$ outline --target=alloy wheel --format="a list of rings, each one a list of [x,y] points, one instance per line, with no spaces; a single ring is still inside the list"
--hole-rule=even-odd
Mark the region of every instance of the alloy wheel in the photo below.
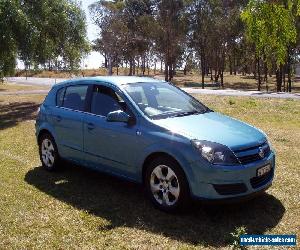
[[[152,194],[155,199],[160,205],[167,206],[172,206],[178,201],[180,192],[180,188],[178,179],[174,171],[169,167],[165,165],[158,165],[158,166],[154,168],[151,174],[150,183],[151,190]]]
[[[48,138],[45,138],[42,142],[41,149],[42,159],[44,164],[49,168],[51,168],[53,166],[55,159],[55,152],[53,144]]]

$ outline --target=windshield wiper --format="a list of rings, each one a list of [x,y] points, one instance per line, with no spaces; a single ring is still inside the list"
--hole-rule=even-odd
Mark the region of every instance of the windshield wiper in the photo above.
[[[192,115],[196,114],[200,114],[203,112],[197,111],[191,111],[187,112],[184,112],[175,114],[171,117],[179,117]]]

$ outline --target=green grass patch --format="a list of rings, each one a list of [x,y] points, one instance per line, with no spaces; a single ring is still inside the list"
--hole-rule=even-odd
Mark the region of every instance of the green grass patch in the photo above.
[[[299,196],[300,184],[300,102],[280,99],[260,99],[236,97],[199,96],[195,96],[211,108],[249,123],[265,131],[277,153],[277,166],[275,180],[272,187],[268,190],[266,195],[245,203],[227,206],[205,206],[197,202],[183,214],[170,215],[154,209],[145,197],[141,187],[82,167],[66,166],[61,172],[49,173],[41,169],[38,157],[38,150],[34,134],[34,119],[38,104],[43,100],[44,96],[0,96],[0,249],[31,249],[35,248],[52,249],[93,249],[97,248],[122,249],[198,249],[232,248],[236,246],[240,234],[244,232],[252,234],[299,234],[300,222]]]

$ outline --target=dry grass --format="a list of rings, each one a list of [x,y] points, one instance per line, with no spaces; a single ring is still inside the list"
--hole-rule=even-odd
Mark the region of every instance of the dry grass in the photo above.
[[[32,77],[51,78],[67,78],[83,76],[85,77],[102,76],[109,74],[106,68],[100,68],[98,69],[90,69],[74,71],[70,72],[71,71],[47,71],[43,70],[35,71],[28,71],[27,74],[28,77]],[[114,67],[113,70],[113,75],[128,75],[129,73],[129,68],[120,68],[118,69]],[[20,76],[24,77],[26,76],[26,72],[24,71],[20,71],[16,73],[16,76]],[[137,75],[142,74],[142,72],[141,68],[136,68],[136,73]],[[149,75],[151,76],[155,75],[153,70],[149,70]],[[146,70],[145,74],[148,75],[148,71]]]
[[[228,73],[224,73],[224,88],[240,90],[257,90],[257,80],[251,75],[231,75]],[[174,78],[173,82],[179,86],[190,87],[202,87],[201,82],[201,76],[197,73],[190,73],[185,76],[182,72],[178,72],[178,73]],[[272,92],[276,92],[276,79],[274,75],[268,79],[268,91]],[[219,86],[217,86],[211,80],[210,76],[205,76],[205,87],[213,89],[219,89]],[[300,81],[292,83],[292,92],[300,92]],[[261,90],[266,92],[266,84],[262,82]],[[163,76],[159,76],[159,77],[163,79]]]
[[[215,207],[207,207],[197,203],[183,214],[173,215],[166,214],[154,209],[144,196],[141,187],[80,167],[68,166],[58,173],[49,173],[40,168],[34,132],[34,118],[37,105],[43,100],[44,96],[0,96],[0,244],[0,249],[94,249],[98,248],[113,249],[203,249],[230,248],[235,240],[231,233],[243,231],[261,234],[299,234],[300,222],[299,194],[300,186],[300,102],[291,100],[264,99],[206,96],[196,96],[211,108],[243,120],[263,129],[268,135],[277,152],[277,167],[275,180],[273,185],[266,195],[244,204]]]
[[[11,83],[3,82],[5,83],[0,83],[0,93],[3,92],[8,92],[23,91],[40,90],[45,90],[51,88],[48,86],[38,86],[24,85]]]
[[[33,71],[27,72],[28,76],[47,78],[69,78],[81,76],[87,77],[90,76],[100,76],[107,75],[107,69],[103,68],[95,69],[79,70],[75,72],[55,71]],[[251,75],[231,75],[228,73],[224,73],[224,87],[227,88],[241,90],[257,90],[257,80]],[[178,70],[172,82],[179,86],[190,87],[201,87],[201,75],[197,72],[191,72],[186,75],[184,75],[182,71]],[[144,75],[154,77],[160,79],[164,79],[163,72],[160,72],[160,70],[156,70],[150,69],[149,75],[147,69]],[[268,90],[272,92],[276,92],[276,79],[274,75],[268,79]],[[219,87],[214,84],[211,80],[210,76],[205,76],[205,84],[206,88],[218,89]],[[293,81],[292,85],[293,89],[292,92],[300,92],[300,81]],[[129,68],[119,68],[118,75],[129,75]],[[266,84],[262,82],[261,90],[266,92]],[[25,76],[25,72],[23,71],[17,72],[17,76]],[[142,70],[137,68],[135,73],[138,75],[142,74]],[[113,75],[117,75],[117,69],[113,67]]]

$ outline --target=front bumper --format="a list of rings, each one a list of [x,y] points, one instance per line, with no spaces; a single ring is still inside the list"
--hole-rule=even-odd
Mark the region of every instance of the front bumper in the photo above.
[[[272,151],[267,158],[244,165],[236,166],[202,166],[203,162],[194,162],[191,166],[194,176],[193,180],[190,184],[191,192],[193,197],[198,199],[213,200],[221,200],[242,197],[251,195],[267,189],[272,183],[274,177],[275,167],[275,155]],[[271,167],[271,171],[257,178],[257,169],[269,164]]]

